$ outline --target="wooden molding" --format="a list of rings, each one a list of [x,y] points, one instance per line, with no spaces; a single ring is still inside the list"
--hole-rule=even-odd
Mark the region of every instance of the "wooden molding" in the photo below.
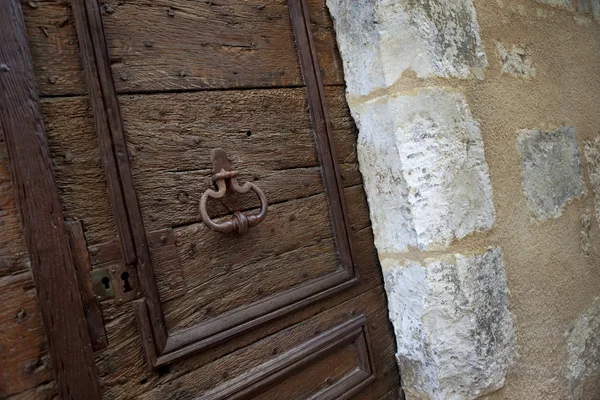
[[[101,394],[88,327],[84,313],[84,306],[78,287],[78,282],[53,171],[37,94],[24,22],[18,0],[0,0],[0,103],[0,127],[5,139],[15,193],[22,221],[23,232],[30,256],[31,269],[59,391],[62,399],[101,399]]]
[[[167,329],[160,303],[148,242],[133,181],[119,104],[114,84],[103,26],[100,5],[97,0],[78,0],[71,3],[89,93],[102,160],[108,183],[109,193],[120,241],[123,260],[126,265],[136,265],[141,290],[146,300],[157,351],[161,351],[167,343]]]
[[[340,269],[268,298],[236,309],[191,327],[168,333],[149,248],[150,235],[145,231],[134,185],[127,150],[125,133],[111,70],[99,3],[95,0],[80,0],[72,3],[79,43],[104,167],[108,182],[110,198],[119,234],[121,252],[125,265],[135,265],[143,299],[136,301],[137,320],[148,364],[152,367],[168,364],[208,347],[224,341],[266,322],[338,292],[358,283],[349,224],[340,173],[333,148],[332,129],[325,105],[323,85],[304,0],[289,0],[289,9],[306,89],[318,156],[322,168],[324,185],[328,200],[332,225],[341,265]],[[114,253],[114,248],[101,248],[98,252]]]
[[[315,394],[310,398],[317,398],[323,400],[342,400],[350,397],[375,380],[375,370],[366,327],[366,320],[365,316],[360,316],[322,333],[308,341],[255,368],[238,378],[230,380],[199,397],[198,400],[241,400],[251,398],[275,383],[279,382],[305,368],[312,363],[345,346],[354,345],[357,363],[356,367],[338,381]]]
[[[350,230],[350,224],[344,194],[343,186],[333,142],[333,129],[327,111],[324,91],[317,53],[311,31],[310,21],[305,0],[289,0],[288,4],[299,58],[303,77],[305,82],[309,108],[314,132],[318,156],[321,164],[325,189],[328,197],[333,230],[342,263],[348,271],[352,270],[355,277],[357,272]]]
[[[91,264],[84,235],[83,226],[81,221],[66,222],[68,237],[72,252],[74,265],[76,272],[84,308],[84,314],[86,318],[91,339],[94,351],[105,348],[108,344],[104,327],[102,314],[99,303],[93,291],[89,275],[91,268]]]

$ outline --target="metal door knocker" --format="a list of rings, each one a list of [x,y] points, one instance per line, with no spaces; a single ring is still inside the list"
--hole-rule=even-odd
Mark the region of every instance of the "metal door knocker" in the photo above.
[[[200,214],[205,225],[209,228],[214,231],[225,233],[232,233],[240,236],[246,234],[250,228],[254,227],[264,220],[267,214],[268,209],[268,205],[266,197],[262,191],[255,185],[250,182],[246,182],[241,187],[237,181],[238,172],[231,168],[226,152],[221,149],[214,149],[211,153],[211,159],[213,163],[213,173],[212,180],[217,185],[218,192],[210,188],[205,191],[200,200]],[[244,194],[252,190],[257,194],[261,202],[261,208],[258,214],[247,216],[239,211],[235,212],[229,221],[218,223],[213,222],[207,213],[206,206],[209,197],[215,199],[223,198],[228,189],[240,194]]]

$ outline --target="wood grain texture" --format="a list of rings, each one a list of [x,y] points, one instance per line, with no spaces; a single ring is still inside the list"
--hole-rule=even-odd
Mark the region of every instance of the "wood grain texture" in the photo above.
[[[0,127],[0,229],[2,233],[0,236],[0,277],[26,271],[28,270],[28,262],[29,260],[24,239],[22,235],[21,223],[18,212],[8,163],[8,158],[1,125]]]
[[[306,86],[306,91],[317,151],[322,169],[324,186],[328,195],[328,200],[332,225],[341,262],[345,269],[353,272],[355,268],[355,256],[351,236],[349,232],[349,223],[341,178],[333,140],[333,128],[328,114],[326,101],[315,44],[312,35],[308,10],[304,0],[289,0],[288,5],[304,82]]]
[[[29,271],[19,274],[0,278],[0,291],[2,299],[0,303],[0,372],[0,397],[3,398],[20,393],[52,379],[52,368],[48,353],[48,347],[45,337],[33,282]]]
[[[177,252],[173,230],[169,229],[164,230],[148,232],[148,241],[160,298],[162,302],[167,302],[183,295],[186,289],[186,284],[183,277],[180,259]],[[89,251],[93,268],[102,268],[112,264],[121,263],[121,252],[119,244],[117,240],[89,247]]]
[[[119,5],[118,1],[109,1],[105,7],[104,16],[106,23],[115,29],[125,29],[122,34],[115,30],[114,39],[109,42],[115,76],[119,81],[119,90],[129,91],[147,87],[151,89],[179,87],[205,87],[201,76],[191,76],[181,77],[180,73],[187,64],[181,58],[175,63],[169,62],[168,53],[173,51],[167,38],[168,30],[178,29],[183,24],[195,24],[199,16],[183,13],[172,18],[167,15],[171,3],[158,4],[153,2],[150,8],[141,2]],[[87,90],[82,67],[78,52],[78,42],[72,12],[68,2],[61,0],[42,0],[31,2],[22,0],[24,14],[37,84],[41,96],[55,96],[71,94],[85,94]],[[309,0],[308,4],[313,28],[326,85],[343,85],[342,66],[334,38],[332,23],[323,0]],[[155,82],[144,79],[147,71],[157,65],[152,62],[159,52],[160,62],[167,66],[164,76],[171,72],[170,83],[162,83],[158,75]],[[284,2],[272,2],[272,9],[257,15],[277,21],[279,25],[286,24],[287,13]],[[128,22],[128,17],[139,9],[161,23],[174,24],[174,26],[156,30],[160,25],[146,25],[137,14]],[[272,79],[289,80],[294,84],[300,84],[298,66],[286,66],[295,72],[295,82],[290,75],[282,78],[278,69],[271,73]],[[205,65],[205,58],[199,54],[200,62],[190,65],[189,71],[198,73],[198,65]],[[277,56],[274,52],[264,53],[265,47],[253,50],[269,57]],[[259,37],[264,46],[272,46],[265,38]],[[231,48],[224,45],[222,59]],[[225,76],[214,78],[226,85]],[[266,82],[269,78],[260,76],[257,80]],[[248,79],[248,84],[255,87],[257,83]],[[293,52],[288,39],[284,44]],[[152,47],[147,47],[145,41],[152,41]],[[277,60],[270,60],[270,64],[277,64]],[[265,3],[257,2],[256,8]],[[167,47],[160,51],[161,44]],[[155,43],[157,37],[163,41]],[[201,40],[195,46],[201,47]],[[186,1],[178,1],[185,6]],[[218,46],[213,44],[218,53]]]
[[[220,147],[226,149],[234,166],[240,171],[240,181],[251,180],[265,192],[271,204],[323,192],[320,166],[317,157],[305,92],[301,89],[231,91],[131,96],[120,96],[135,182],[139,195],[145,226],[149,229],[158,229],[199,221],[198,201],[205,189],[209,187],[211,174],[210,149]],[[356,132],[344,100],[343,89],[335,87],[327,90],[327,103],[332,109],[332,125],[336,146],[344,163],[342,167],[343,182],[347,185],[358,184],[360,180],[354,147]],[[236,197],[240,202],[226,204],[229,209],[246,209],[257,204],[255,196]],[[230,212],[219,202],[209,202],[210,216],[218,216]]]
[[[375,303],[380,299],[374,290],[337,305],[329,304],[325,310],[311,318],[275,332],[255,343],[223,356],[204,366],[187,366],[183,374],[176,376],[177,372],[172,370],[169,383],[160,384],[140,397],[147,400],[164,398],[169,395],[181,399],[203,398],[221,384],[223,389],[227,386],[229,380],[243,379],[249,371],[258,370],[263,363],[268,363],[316,336],[363,313],[366,315],[369,327],[374,360],[390,360],[394,349],[386,345],[385,329],[387,317],[381,306]],[[361,393],[357,398],[372,399],[388,390],[392,381],[398,378],[388,374],[393,364],[380,362],[374,366],[380,383],[372,386],[365,393]],[[297,371],[302,378],[299,386],[295,388],[295,394],[315,390],[319,383],[325,383],[327,376],[321,376],[319,368]],[[335,368],[329,363],[329,373]],[[294,394],[282,398],[297,398]]]
[[[41,101],[41,107],[57,183],[60,190],[60,197],[66,219],[84,221],[86,239],[91,244],[103,243],[111,240],[117,236],[112,210],[107,194],[108,190],[106,178],[102,165],[98,143],[98,139],[94,130],[94,121],[92,116],[90,103],[88,97],[73,97],[69,98],[46,98]]]
[[[46,400],[58,398],[58,389],[55,381],[51,381],[42,383],[36,387],[19,394],[18,394],[4,398],[4,400]]]
[[[220,0],[201,3],[185,0],[143,2],[139,0],[124,2],[110,0],[106,2],[103,15],[112,65],[118,92],[148,92],[202,89],[242,88],[298,86],[302,84],[286,0],[252,0],[241,2],[233,0]],[[312,0],[314,27],[318,34],[318,48],[326,84],[343,84],[341,62],[331,44],[335,42],[328,15],[322,12],[324,0]]]
[[[122,119],[111,70],[99,3],[95,0],[76,1],[72,5],[80,48],[85,68],[86,81],[89,91],[103,163],[107,176],[108,188],[125,264],[130,265],[135,264],[141,291],[145,297],[157,349],[161,350],[166,344],[167,334],[145,230],[131,173]]]
[[[82,223],[79,221],[66,222],[66,226],[73,257],[73,262],[77,275],[81,298],[83,302],[84,310],[84,314],[88,325],[88,329],[93,349],[98,350],[107,346],[106,336],[100,306],[93,291],[89,275],[91,268],[91,263],[89,257]]]
[[[368,227],[355,230],[354,240],[358,255],[359,273],[364,283],[326,300],[314,304],[264,325],[259,329],[251,330],[232,340],[210,348],[170,365],[168,369],[147,371],[136,322],[131,318],[132,312],[130,303],[117,307],[111,301],[102,303],[110,346],[96,353],[105,399],[112,399],[124,397],[136,398],[161,386],[164,394],[176,386],[193,397],[196,393],[197,385],[193,375],[179,385],[178,379],[224,356],[307,319],[326,310],[336,307],[352,298],[359,297],[357,302],[366,304],[367,300],[359,296],[373,289],[378,294],[375,302],[385,302],[377,256],[373,243],[372,231]],[[370,321],[370,330],[374,322],[377,330],[372,338],[373,345],[380,349],[386,349],[387,353],[375,353],[376,369],[378,373],[378,380],[373,389],[367,388],[368,393],[389,390],[389,385],[398,384],[398,374],[393,357],[394,347],[387,321],[387,312],[384,307],[377,315],[378,321]],[[153,392],[151,398],[161,398],[157,392]],[[364,396],[365,400],[376,397]]]
[[[92,349],[83,312],[83,304],[79,296],[78,285],[63,218],[62,210],[54,177],[37,95],[23,19],[18,1],[12,0],[0,3],[0,58],[3,65],[0,70],[0,118],[10,163],[11,172],[22,222],[24,234],[30,256],[32,273],[38,295],[42,317],[60,393],[65,398],[77,398],[100,399],[100,394],[95,365],[93,361]]]
[[[206,400],[241,399],[254,398],[258,399],[305,398],[312,397],[322,399],[340,400],[348,398],[374,379],[374,373],[371,358],[371,349],[367,346],[366,317],[360,316],[335,326],[296,346],[234,379],[227,381],[199,397]],[[306,374],[311,374],[316,377],[325,375],[325,379],[311,381],[315,386],[306,385]]]
[[[31,51],[36,82],[40,96],[55,96],[71,94],[84,94],[88,91],[85,86],[83,71],[79,55],[77,37],[69,1],[61,0],[39,0],[33,1],[21,0],[29,44]]]
[[[240,241],[234,246],[229,245],[231,239],[210,231],[201,223],[189,225],[175,230],[177,247],[188,291],[186,295],[172,302],[164,303],[167,325],[171,329],[188,327],[241,305],[245,302],[255,301],[337,269],[339,265],[328,220],[328,205],[323,194],[271,206],[269,218],[254,231],[249,233],[249,240]],[[361,186],[346,189],[353,214],[353,227],[359,230],[369,226],[368,213]],[[277,281],[280,274],[287,274],[287,278]],[[222,287],[230,287],[230,291],[222,293]],[[207,248],[214,249],[209,252],[203,250]],[[279,238],[274,243],[273,237]]]

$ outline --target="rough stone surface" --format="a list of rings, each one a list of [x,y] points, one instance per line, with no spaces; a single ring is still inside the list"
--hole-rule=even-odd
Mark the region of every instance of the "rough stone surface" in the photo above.
[[[568,353],[569,355],[567,365],[567,377],[571,385],[571,399],[579,399],[583,398],[583,393],[584,385],[589,378],[595,377],[596,382],[600,380],[600,297],[596,297],[591,307],[583,312],[565,334],[567,341]]]
[[[586,141],[584,145],[584,152],[588,167],[588,175],[591,186],[594,193],[595,205],[595,215],[599,225],[600,223],[600,138],[596,138],[595,140]]]
[[[387,270],[384,274],[385,286],[388,294],[390,318],[393,324],[397,340],[397,357],[407,398],[416,399],[472,399],[498,389],[503,385],[507,370],[516,355],[515,336],[512,319],[507,302],[507,286],[500,248],[491,248],[482,254],[467,256],[459,254],[445,256],[438,259],[426,259],[424,263],[406,261],[403,265]]]
[[[580,221],[581,225],[580,237],[581,243],[581,250],[586,256],[590,256],[590,254],[592,247],[591,235],[592,233],[591,226],[591,222],[592,218],[590,209],[587,209],[585,213],[581,217]]]
[[[577,0],[578,10],[579,12],[583,13],[587,13],[591,11],[589,0]]]
[[[521,157],[521,167],[524,191],[530,208],[535,217],[540,220],[560,216],[564,207],[570,200],[584,194],[585,188],[582,176],[582,168],[576,139],[573,127],[560,127],[554,131],[548,132],[540,130],[524,130],[519,133],[517,147]]]
[[[592,13],[597,22],[600,23],[600,0],[590,0],[591,2]]]
[[[539,3],[546,4],[555,7],[571,11],[575,11],[574,10],[573,4],[571,0],[535,0]]]
[[[478,26],[472,0],[455,0],[450,2],[438,0],[327,0],[327,4],[334,19],[337,38],[344,63],[345,76],[349,93],[364,95],[377,88],[388,87],[398,80],[403,72],[408,69],[414,70],[418,77],[436,76],[466,78],[473,74],[478,77],[483,77],[483,70],[487,64],[486,56],[482,49]]]
[[[461,238],[475,231],[485,230],[493,224],[495,217],[490,180],[478,124],[473,120],[463,95],[441,89],[422,89],[415,95],[401,95],[379,98],[365,104],[354,112],[359,126],[358,155],[370,207],[376,244],[380,252],[403,252],[410,246],[426,249],[444,248],[455,238]]]
[[[528,79],[535,78],[536,71],[526,49],[512,45],[510,52],[502,43],[498,42],[497,45],[498,54],[502,62],[502,71],[511,75]]]

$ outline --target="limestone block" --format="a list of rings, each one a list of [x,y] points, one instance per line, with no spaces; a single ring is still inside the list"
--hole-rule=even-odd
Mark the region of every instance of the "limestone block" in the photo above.
[[[585,188],[582,176],[582,168],[576,139],[573,127],[561,127],[551,132],[539,130],[524,130],[519,133],[517,147],[521,157],[521,168],[524,192],[533,215],[540,220],[560,216],[565,205],[571,200],[584,194]]]
[[[590,183],[594,194],[595,204],[595,215],[599,225],[600,223],[600,138],[596,138],[595,140],[586,141],[584,145],[584,152],[588,167],[588,174]]]
[[[577,0],[578,10],[581,13],[587,13],[591,11],[590,7],[589,0]]]
[[[589,378],[595,378],[596,390],[600,390],[600,297],[597,297],[591,306],[581,314],[565,334],[567,341],[568,354],[567,369],[568,367],[567,376],[571,386],[570,391],[573,399],[579,399],[583,398],[584,385]],[[591,385],[588,384],[588,391]]]
[[[445,248],[456,238],[461,238],[475,231],[485,230],[493,224],[495,216],[488,168],[484,158],[483,145],[478,124],[473,120],[463,94],[436,88],[421,89],[416,95],[404,95],[386,96],[366,103],[354,111],[359,128],[358,151],[359,163],[369,201],[376,244],[380,252],[403,252],[410,246],[426,249]]]
[[[388,87],[398,80],[405,70],[412,69],[421,78],[432,76],[466,78],[473,74],[479,78],[483,78],[483,70],[488,63],[482,48],[478,25],[472,0],[455,0],[450,2],[439,0],[326,0],[334,21],[338,43],[344,64],[345,77],[349,92],[353,94],[365,95],[377,88]]]
[[[507,283],[500,249],[492,248],[481,254],[467,256],[459,254],[419,262],[407,261],[403,264],[387,270],[384,274],[385,287],[388,297],[389,315],[394,327],[398,350],[397,359],[402,375],[403,386],[408,398],[437,400],[448,399],[472,399],[501,388],[507,372],[516,354],[515,333],[507,299]]]
[[[498,54],[502,62],[502,71],[511,75],[527,79],[535,78],[536,72],[531,59],[529,58],[528,53],[524,48],[513,45],[509,51],[502,43],[498,42],[497,45]]]
[[[589,0],[591,1],[591,5],[592,13],[597,22],[600,23],[600,0]]]
[[[535,0],[539,3],[545,4],[570,11],[574,11],[574,9],[573,4],[571,0]]]

